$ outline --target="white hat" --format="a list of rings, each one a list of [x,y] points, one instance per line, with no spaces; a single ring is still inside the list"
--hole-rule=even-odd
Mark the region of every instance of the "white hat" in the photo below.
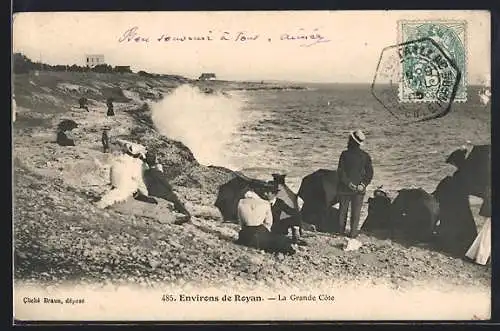
[[[123,147],[124,152],[128,152],[134,155],[138,155],[139,153],[144,159],[146,152],[146,151],[144,147],[138,144],[130,143],[128,142],[124,144]]]
[[[363,145],[365,138],[365,137],[364,133],[360,130],[355,130],[357,131],[353,131],[350,133],[350,137],[360,145]]]

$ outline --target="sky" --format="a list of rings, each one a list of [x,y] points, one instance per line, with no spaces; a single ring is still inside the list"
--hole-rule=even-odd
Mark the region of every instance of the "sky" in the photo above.
[[[490,80],[490,14],[486,11],[276,11],[272,12],[85,12],[19,13],[13,17],[13,51],[23,53],[33,60],[51,64],[73,64],[84,65],[84,54],[104,54],[106,63],[113,65],[130,65],[133,70],[145,70],[149,72],[179,74],[194,79],[204,72],[215,72],[219,79],[236,80],[282,80],[308,82],[332,82],[371,83],[383,48],[398,43],[398,20],[453,20],[466,21],[467,75],[470,84],[484,84]],[[305,35],[321,36],[321,42],[313,44],[314,40],[280,40],[284,36]],[[183,36],[210,36],[212,40],[171,40]],[[135,28],[135,37],[141,37],[142,41],[126,40],[126,32]],[[240,32],[247,37],[258,37],[254,40],[242,40]],[[165,42],[167,36],[172,38]]]

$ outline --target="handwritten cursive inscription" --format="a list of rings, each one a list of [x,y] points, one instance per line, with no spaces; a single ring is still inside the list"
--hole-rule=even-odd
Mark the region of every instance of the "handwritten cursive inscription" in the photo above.
[[[149,37],[143,37],[139,36],[137,31],[139,27],[135,26],[125,31],[122,35],[118,40],[120,43],[123,42],[149,42]]]
[[[152,42],[171,43],[178,43],[194,41],[199,42],[223,41],[241,43],[248,43],[255,42],[259,40],[270,42],[275,39],[271,35],[265,36],[255,33],[247,31],[242,31],[232,32],[228,31],[214,32],[210,30],[206,34],[193,35],[160,33],[153,37],[151,37],[139,32],[139,27],[133,26],[125,31],[118,39],[118,43],[148,43]],[[317,28],[308,33],[302,28],[296,33],[281,33],[277,39],[286,42],[299,42],[299,47],[309,47],[320,43],[329,42],[327,38],[320,33]]]
[[[315,45],[319,43],[329,42],[329,40],[318,32],[318,28],[314,29],[312,33],[306,33],[304,29],[300,28],[298,33],[295,34],[285,33],[280,36],[280,40],[291,41],[304,41],[299,45],[302,47],[309,47]]]

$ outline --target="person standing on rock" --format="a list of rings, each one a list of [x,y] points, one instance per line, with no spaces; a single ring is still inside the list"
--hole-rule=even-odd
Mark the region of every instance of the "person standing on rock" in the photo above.
[[[80,109],[84,109],[88,112],[89,112],[88,103],[88,99],[85,97],[81,97],[79,100],[79,107]]]
[[[262,198],[255,192],[248,190],[244,195],[242,199],[239,200],[237,209],[238,213],[238,217],[241,227],[238,237],[237,243],[243,245],[260,249],[270,252],[275,252],[293,255],[296,251],[289,239],[283,235],[272,233],[271,229],[273,222],[273,217],[270,203]],[[270,185],[266,185],[264,189],[263,195],[268,196],[273,193],[274,187]]]
[[[108,110],[107,108],[107,116],[115,116],[113,105],[113,100],[112,98],[108,98],[106,102]]]
[[[103,151],[104,153],[108,153],[109,151],[109,133],[110,127],[104,127],[102,134],[101,140],[103,147]]]
[[[351,209],[350,226],[350,232],[349,237],[353,239],[357,237],[359,233],[359,225],[361,209],[367,186],[371,183],[373,176],[373,170],[371,156],[361,148],[365,140],[365,135],[361,130],[357,130],[350,133],[348,140],[347,149],[342,152],[339,159],[337,172],[339,177],[338,192],[340,203],[339,213],[340,229],[340,234],[345,234],[349,205]]]

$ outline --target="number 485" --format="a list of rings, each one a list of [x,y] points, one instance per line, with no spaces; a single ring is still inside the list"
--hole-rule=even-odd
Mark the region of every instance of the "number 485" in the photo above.
[[[175,301],[175,298],[172,296],[174,295],[164,294],[163,293],[162,298],[161,300],[165,302],[168,302]]]

